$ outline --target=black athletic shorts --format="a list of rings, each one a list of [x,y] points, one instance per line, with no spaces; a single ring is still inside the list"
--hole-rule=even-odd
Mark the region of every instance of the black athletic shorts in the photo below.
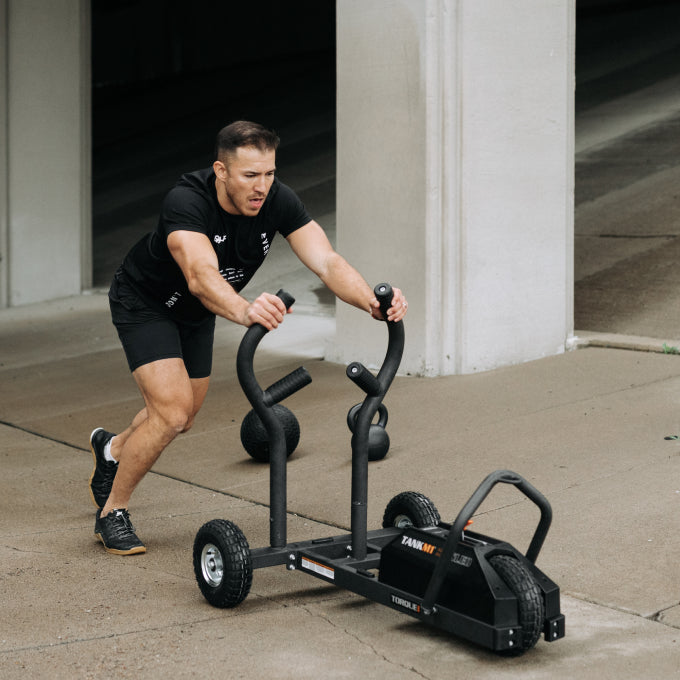
[[[138,295],[121,274],[117,272],[109,291],[109,301],[113,322],[118,332],[131,372],[139,367],[157,360],[169,358],[179,358],[183,360],[190,378],[205,378],[211,374],[215,319],[212,315],[198,325],[188,325],[179,323],[149,307]]]

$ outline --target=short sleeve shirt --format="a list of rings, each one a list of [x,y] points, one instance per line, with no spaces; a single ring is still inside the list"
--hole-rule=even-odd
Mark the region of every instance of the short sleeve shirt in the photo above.
[[[257,216],[232,215],[223,210],[217,200],[214,171],[210,168],[184,175],[165,198],[156,230],[143,237],[129,252],[122,265],[123,272],[137,292],[150,306],[163,311],[178,321],[191,324],[198,323],[212,315],[189,290],[184,275],[168,249],[167,238],[174,231],[183,230],[201,233],[208,237],[217,256],[220,274],[236,291],[240,291],[250,280],[263,262],[277,232],[285,237],[311,221],[303,203],[289,187],[275,179]]]

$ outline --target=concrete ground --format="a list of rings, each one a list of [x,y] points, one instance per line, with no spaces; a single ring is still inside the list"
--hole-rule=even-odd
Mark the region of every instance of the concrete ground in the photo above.
[[[248,408],[235,377],[234,354],[242,332],[224,322],[218,326],[214,377],[209,396],[193,430],[173,443],[135,493],[131,514],[148,553],[128,558],[108,555],[93,535],[94,513],[87,487],[92,461],[88,446],[89,431],[100,425],[115,431],[123,427],[141,405],[107,314],[105,295],[95,294],[61,302],[0,312],[0,421],[3,493],[0,502],[0,599],[3,604],[0,650],[3,678],[187,678],[218,674],[236,678],[369,678],[610,678],[679,677],[680,667],[677,514],[680,507],[680,443],[663,437],[679,432],[680,358],[670,354],[590,347],[538,361],[481,374],[432,379],[398,377],[387,397],[392,448],[385,460],[370,464],[369,525],[377,529],[388,500],[398,492],[411,489],[425,492],[450,521],[489,471],[508,467],[527,477],[551,501],[555,519],[537,565],[560,585],[568,635],[552,644],[541,641],[521,659],[502,658],[373,603],[281,567],[256,571],[250,596],[236,610],[214,610],[202,597],[193,576],[191,550],[196,530],[209,519],[224,518],[237,522],[254,548],[268,544],[268,468],[249,459],[240,446],[239,425]],[[258,376],[266,386],[303,362],[314,382],[286,402],[301,422],[301,443],[289,463],[289,539],[296,540],[340,534],[349,526],[350,436],[345,421],[347,408],[359,400],[359,390],[344,376],[344,367],[322,360],[325,339],[333,332],[333,317],[297,313],[264,340],[257,357]],[[513,489],[497,487],[475,516],[475,528],[525,550],[538,518],[534,507]]]
[[[2,483],[0,499],[0,677],[5,678],[191,678],[217,674],[231,678],[589,678],[680,678],[680,592],[677,575],[680,547],[675,534],[680,503],[680,441],[664,438],[680,433],[680,358],[672,351],[680,342],[677,317],[678,281],[673,272],[676,245],[677,104],[675,75],[662,72],[636,90],[630,72],[608,80],[607,100],[601,99],[603,73],[594,73],[577,108],[575,304],[577,351],[482,374],[431,379],[398,377],[386,399],[392,448],[385,460],[370,464],[369,525],[376,528],[389,498],[411,488],[429,495],[445,519],[452,519],[488,471],[506,467],[525,475],[553,504],[554,521],[537,565],[560,585],[567,637],[552,644],[542,641],[520,659],[505,659],[354,595],[280,567],[256,572],[250,596],[236,610],[215,610],[203,600],[193,576],[191,552],[194,535],[205,521],[221,517],[237,522],[254,548],[268,544],[268,468],[250,460],[240,447],[239,426],[248,407],[236,381],[234,357],[243,329],[218,322],[213,380],[206,403],[192,431],[174,442],[138,488],[130,511],[148,553],[126,559],[107,554],[93,535],[94,513],[87,488],[92,462],[87,441],[92,428],[122,429],[141,405],[109,318],[103,287],[123,248],[155,222],[155,201],[167,184],[165,175],[139,186],[115,163],[102,169],[95,204],[101,230],[95,232],[95,290],[78,298],[0,311],[0,427]],[[302,441],[289,463],[289,539],[336,535],[349,527],[350,435],[345,423],[347,409],[361,398],[340,366],[323,360],[325,341],[335,330],[329,297],[278,243],[251,289],[284,286],[298,298],[295,314],[263,341],[257,357],[258,377],[266,386],[303,362],[314,382],[286,402],[301,422]],[[289,141],[288,181],[312,201],[313,212],[334,236],[332,120],[322,106],[303,121],[286,121],[281,136]],[[511,489],[497,488],[475,516],[475,529],[526,548],[537,519],[533,506]]]

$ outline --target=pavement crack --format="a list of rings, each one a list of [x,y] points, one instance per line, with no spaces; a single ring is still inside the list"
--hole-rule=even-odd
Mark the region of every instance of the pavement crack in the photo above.
[[[599,234],[599,238],[626,239],[674,239],[679,235],[671,233],[651,234],[627,234],[607,233]]]
[[[306,613],[315,618],[318,618],[324,621],[333,628],[343,633],[357,642],[362,646],[368,649],[375,656],[388,664],[413,673],[417,676],[426,680],[432,680],[431,678],[412,666],[400,663],[380,652],[375,646],[352,631],[336,623],[327,615],[322,612],[318,612],[312,611],[308,606],[302,605],[300,606]]]
[[[676,623],[672,623],[666,620],[666,612],[667,612],[680,606],[680,601],[662,609],[651,615],[647,617],[650,620],[661,624],[666,626],[670,628],[680,629],[680,624]]]
[[[567,591],[565,590],[560,593],[564,596],[573,598],[580,601],[615,612],[621,613],[663,625],[669,628],[680,629],[680,624],[670,622],[665,619],[665,614],[670,611],[680,606],[680,602],[671,604],[651,614],[645,614],[626,607],[618,606],[611,603],[602,601],[594,597],[575,591]]]
[[[222,617],[218,615],[189,621],[179,621],[164,625],[136,628],[97,635],[68,637],[69,636],[58,636],[55,641],[38,642],[30,645],[0,648],[0,656],[35,651],[41,652],[48,649],[78,645],[107,640],[112,640],[129,638],[140,634],[145,635],[171,630],[178,630],[202,624],[210,624],[216,621],[220,621]],[[232,616],[241,616],[245,613],[232,613]],[[0,645],[7,642],[4,640],[0,640]]]

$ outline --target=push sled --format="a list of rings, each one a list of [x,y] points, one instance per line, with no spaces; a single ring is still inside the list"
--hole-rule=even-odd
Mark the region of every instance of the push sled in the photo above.
[[[442,521],[433,501],[419,492],[407,491],[397,494],[386,505],[381,528],[367,531],[369,432],[398,369],[404,348],[404,322],[386,322],[389,337],[385,358],[376,376],[357,361],[347,366],[347,376],[366,394],[362,404],[352,407],[349,417],[352,453],[351,533],[288,544],[286,536],[286,469],[288,453],[284,427],[273,406],[311,382],[310,375],[302,366],[264,390],[254,376],[253,361],[257,346],[267,332],[261,324],[250,327],[241,342],[237,357],[237,372],[241,386],[269,436],[270,492],[270,546],[251,549],[241,529],[229,520],[217,519],[205,523],[196,534],[193,550],[194,572],[201,592],[211,605],[222,608],[235,607],[248,597],[254,570],[283,565],[357,594],[502,655],[518,656],[535,646],[541,636],[550,643],[565,636],[565,617],[560,611],[560,588],[535,565],[552,520],[552,509],[546,498],[520,475],[509,470],[495,470],[483,480],[451,524]],[[540,509],[540,519],[525,555],[508,543],[470,530],[469,525],[476,510],[497,484],[512,485]],[[374,289],[385,316],[392,300],[392,288],[382,283]],[[283,290],[278,295],[289,308],[295,300]]]

